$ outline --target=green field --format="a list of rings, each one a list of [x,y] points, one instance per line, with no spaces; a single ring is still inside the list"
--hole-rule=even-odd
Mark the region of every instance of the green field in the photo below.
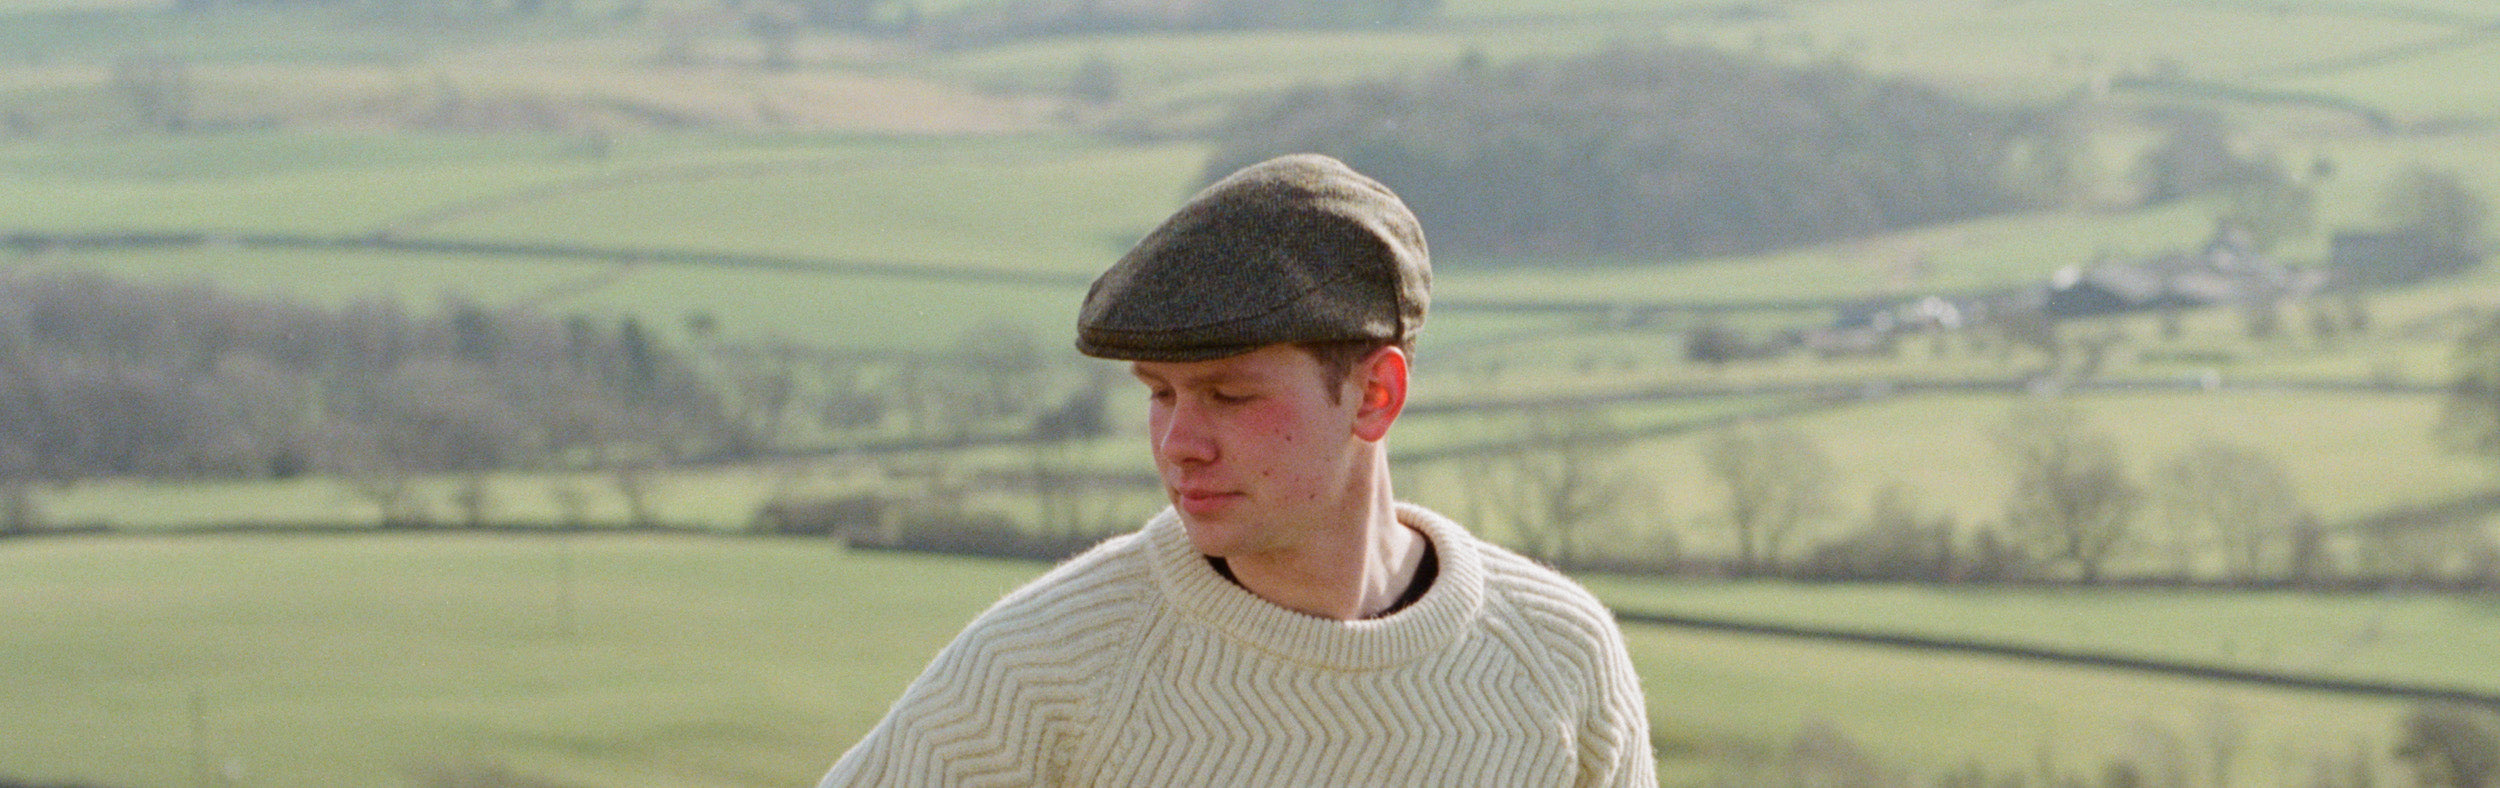
[[[508,774],[560,785],[782,785],[804,783],[878,715],[894,693],[970,613],[1033,572],[1033,566],[922,558],[852,558],[825,544],[714,541],[680,538],[242,538],[29,542],[6,546],[10,685],[0,695],[16,724],[0,772],[125,785],[423,785]]]
[[[12,633],[1,659],[0,714],[15,720],[0,775],[103,784],[756,786],[806,784],[871,724],[941,643],[999,594],[1041,570],[1036,564],[854,553],[821,542],[664,536],[246,536],[28,540],[0,544],[0,628]],[[2357,748],[2379,769],[2403,705],[1972,657],[1636,627],[1630,633],[1670,784],[1736,774],[1807,730],[1836,727],[1897,770],[1933,775],[1976,761],[1998,772],[2033,772],[2042,758],[2080,774],[2167,740],[2185,763],[2209,769],[2208,741],[2233,735],[2241,745],[2228,767],[2248,784],[2283,784]],[[1617,606],[2038,640],[2083,648],[2147,646],[2192,659],[2298,662],[2382,619],[2372,640],[2350,643],[2344,666],[2363,676],[2490,685],[2471,663],[2500,637],[2494,610],[2428,596],[2336,601],[2187,594],[2018,594],[1716,586],[1602,578],[1594,587]]]
[[[713,2],[571,3],[572,16],[498,23],[253,6],[190,17],[141,0],[0,1],[0,234],[205,233],[205,245],[0,249],[0,276],[81,272],[341,306],[384,299],[421,313],[452,302],[646,323],[700,362],[707,343],[791,343],[904,368],[1000,333],[1032,338],[1057,395],[1094,375],[1113,382],[1111,436],[1058,450],[1071,468],[1113,478],[1083,515],[1100,528],[1126,527],[1159,502],[1122,481],[1145,473],[1138,401],[1118,370],[1065,352],[1083,284],[1193,190],[1219,124],[1242,102],[1284,90],[1661,42],[1911,77],[1982,102],[2093,106],[2076,204],[1730,258],[1692,260],[1435,257],[1437,307],[1419,353],[1416,404],[1395,437],[1401,495],[1461,516],[1481,509],[1494,459],[1535,439],[1527,402],[1593,402],[1639,488],[1597,532],[1600,553],[1709,559],[1730,552],[1726,498],[1701,459],[1719,423],[1807,402],[1789,386],[1822,385],[1865,393],[1782,421],[1831,456],[1838,511],[1806,526],[1814,540],[1851,533],[1877,491],[1896,485],[1967,533],[1997,525],[2013,480],[1989,435],[2033,395],[1903,393],[1919,381],[2057,379],[2077,368],[1980,331],[1905,339],[1891,356],[1687,361],[1684,332],[1713,317],[1759,337],[1829,324],[1843,302],[2037,286],[2062,267],[2196,248],[2227,204],[2212,196],[2144,207],[2132,202],[2133,157],[2158,136],[2139,113],[2175,101],[2211,108],[2239,124],[2238,147],[2281,159],[2313,192],[2314,225],[2271,252],[2296,266],[2321,265],[2333,232],[2381,227],[2380,187],[2411,166],[2443,168],[2500,205],[2500,16],[2483,0],[1686,1],[1459,0],[1414,28],[1042,36],[948,47],[824,30],[802,35],[792,70],[758,69],[759,45],[733,19],[671,16]],[[667,468],[652,484],[654,518],[689,533],[410,534],[373,532],[377,508],[343,479],[90,479],[31,488],[46,524],[118,533],[0,541],[1,777],[103,785],[748,786],[806,784],[857,737],[955,628],[1038,565],[845,552],[828,542],[733,538],[767,501],[929,478],[966,489],[964,507],[1039,522],[1032,447],[861,451],[885,442],[944,444],[885,423],[865,430],[789,427],[783,458]],[[1670,785],[1776,784],[1787,752],[1839,734],[1915,784],[1973,762],[1996,774],[2095,776],[2111,757],[2208,774],[2187,784],[2302,785],[2327,761],[2356,758],[2385,784],[2401,704],[1933,653],[1636,627],[1631,633]],[[2111,342],[2092,379],[2179,386],[2064,395],[2140,478],[2207,438],[2250,448],[2273,460],[2344,551],[2377,535],[2351,530],[2377,514],[2489,493],[2493,464],[2443,449],[2434,431],[2457,340],[2500,303],[2500,267],[2366,295],[2371,327],[2327,339],[2301,329],[2318,303],[2286,307],[2284,335],[2257,340],[2227,307],[2182,314],[2176,339],[2152,315],[2069,322],[2065,343]],[[1997,642],[2489,691],[2500,616],[2485,597],[1934,588],[1591,577],[1590,585],[1622,608]],[[614,475],[559,466],[413,478],[427,515],[451,523],[463,489],[477,484],[491,525],[609,527],[628,518]],[[161,55],[184,63],[200,129],[143,129],[114,69]],[[2155,569],[2182,560],[2149,511],[2114,566]],[[454,254],[356,242],[534,245],[571,253]],[[1117,72],[1116,99],[1071,99],[1072,76],[1102,62]],[[2447,527],[2456,545],[2500,544],[2493,516],[2473,513]],[[1717,315],[1656,305],[1811,301]],[[216,527],[312,528],[320,535],[181,534]],[[1526,541],[1513,523],[1471,521],[1491,539]],[[1693,385],[1725,393],[1666,397],[1643,393]],[[926,0],[932,16],[982,0]]]

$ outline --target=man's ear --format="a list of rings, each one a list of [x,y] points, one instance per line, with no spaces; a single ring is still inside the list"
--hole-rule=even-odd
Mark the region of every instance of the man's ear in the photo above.
[[[1360,362],[1350,377],[1359,387],[1358,407],[1353,426],[1355,436],[1367,442],[1377,442],[1383,439],[1402,411],[1408,394],[1409,360],[1403,349],[1393,345],[1380,348]]]

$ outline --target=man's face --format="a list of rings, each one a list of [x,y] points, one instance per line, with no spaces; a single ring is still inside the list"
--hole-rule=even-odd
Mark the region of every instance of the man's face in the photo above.
[[[1359,383],[1348,384],[1334,398],[1325,387],[1320,363],[1306,352],[1288,345],[1274,345],[1246,354],[1203,362],[1136,362],[1131,369],[1150,391],[1149,436],[1155,464],[1168,495],[1201,553],[1222,557],[1269,553],[1304,546],[1309,535],[1336,523],[1355,502],[1356,449],[1364,443],[1354,426],[1363,399]]]

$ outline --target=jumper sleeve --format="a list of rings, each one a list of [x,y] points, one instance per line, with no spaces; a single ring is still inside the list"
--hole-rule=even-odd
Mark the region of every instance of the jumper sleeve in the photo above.
[[[820,788],[861,786],[1034,786],[1050,784],[1047,765],[1066,747],[1070,732],[1063,723],[1070,705],[1061,681],[1036,667],[1011,644],[1001,645],[975,628],[948,646],[907,690],[878,725],[836,763],[820,783]]]
[[[1600,630],[1595,702],[1581,732],[1584,758],[1580,785],[1652,788],[1657,785],[1655,755],[1651,745],[1645,698],[1618,625],[1608,619]]]
[[[1060,785],[1070,769],[1083,767],[1079,753],[1108,694],[1115,694],[1118,653],[1133,648],[1139,610],[1115,572],[1103,572],[1103,555],[1079,557],[997,603],[940,652],[873,729],[838,760],[820,782],[818,788],[939,786],[959,788]]]

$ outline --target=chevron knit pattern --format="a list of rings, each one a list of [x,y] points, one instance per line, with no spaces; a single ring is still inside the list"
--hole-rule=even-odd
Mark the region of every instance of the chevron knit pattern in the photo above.
[[[1421,599],[1388,618],[1342,623],[1273,606],[1223,579],[1194,550],[1176,516],[1167,510],[1138,532],[1114,538],[1002,599],[941,652],[880,723],[830,770],[819,788],[842,786],[1545,786],[1654,785],[1654,768],[1642,695],[1612,616],[1590,595],[1554,571],[1477,539],[1451,521],[1418,506],[1400,505],[1397,515],[1433,540],[1441,573]]]

